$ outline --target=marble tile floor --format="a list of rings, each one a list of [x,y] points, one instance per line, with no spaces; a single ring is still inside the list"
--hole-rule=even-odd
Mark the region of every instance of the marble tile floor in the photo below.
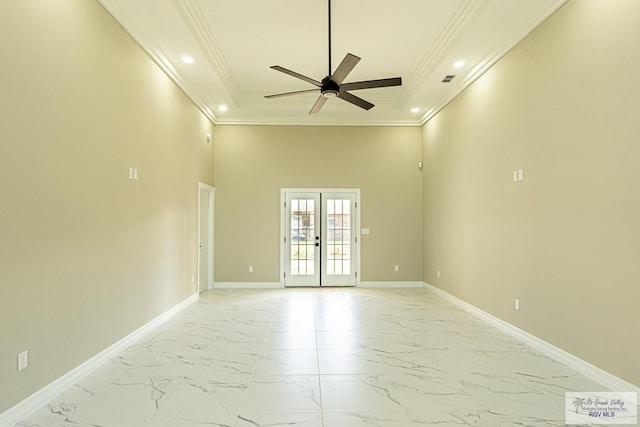
[[[194,304],[17,425],[21,427],[50,426],[169,426],[173,427],[212,426],[254,427],[259,426],[345,427],[374,426],[564,426],[564,391],[598,391],[603,387],[476,318],[425,289],[393,289],[327,288],[323,289],[209,290]]]

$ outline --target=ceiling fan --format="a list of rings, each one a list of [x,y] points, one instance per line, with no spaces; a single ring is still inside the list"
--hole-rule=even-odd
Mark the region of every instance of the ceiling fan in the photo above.
[[[348,91],[383,87],[398,86],[402,85],[402,79],[399,77],[364,81],[346,83],[342,83],[361,58],[349,53],[345,57],[332,75],[331,56],[331,0],[328,0],[328,8],[329,70],[329,74],[320,81],[318,81],[298,73],[277,65],[270,67],[271,68],[309,83],[318,88],[284,93],[265,96],[265,98],[275,98],[310,93],[319,91],[320,95],[308,114],[314,114],[319,112],[329,98],[336,97],[366,110],[373,108],[373,104],[348,92]]]

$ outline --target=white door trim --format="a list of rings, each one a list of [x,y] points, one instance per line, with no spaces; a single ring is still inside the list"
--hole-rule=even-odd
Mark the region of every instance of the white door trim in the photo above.
[[[195,276],[197,283],[198,293],[202,292],[205,290],[213,288],[213,269],[214,247],[214,241],[213,237],[214,233],[214,226],[215,188],[202,182],[198,182],[198,204],[197,241],[196,245],[197,253],[197,267]],[[200,218],[201,206],[201,190],[206,190],[209,194],[208,201],[209,199],[208,214],[208,230],[207,243],[209,250],[209,254],[207,262],[207,277],[208,277],[206,289],[200,289],[200,267],[201,263],[199,246],[201,217]]]
[[[286,245],[285,240],[287,227],[286,220],[286,210],[285,206],[286,198],[286,193],[292,193],[297,192],[301,193],[308,192],[331,193],[355,193],[356,197],[356,206],[357,204],[355,219],[356,223],[354,227],[356,239],[355,246],[356,253],[355,262],[355,269],[356,275],[355,282],[355,286],[358,287],[361,281],[361,249],[360,245],[361,239],[361,230],[360,226],[361,222],[361,192],[360,188],[301,188],[296,187],[292,188],[280,188],[280,273],[280,283],[281,287],[285,287],[286,255]]]

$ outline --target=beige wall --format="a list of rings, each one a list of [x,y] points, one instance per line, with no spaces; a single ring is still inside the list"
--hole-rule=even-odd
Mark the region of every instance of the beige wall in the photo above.
[[[213,129],[211,124],[95,1],[82,0],[46,1],[28,0],[2,0],[0,8],[0,413],[197,291],[190,278],[196,271],[197,181],[213,183],[213,147],[205,143],[204,133]],[[30,366],[20,373],[16,372],[16,355],[29,349]],[[128,180],[128,167],[139,169],[139,181]]]
[[[362,226],[371,230],[371,235],[362,236],[361,280],[366,281],[422,281],[421,173],[416,166],[421,157],[421,129],[412,127],[328,127],[260,126],[217,126],[215,138],[215,168],[216,196],[215,231],[215,282],[279,282],[280,260],[280,189],[296,187],[339,188],[361,188]],[[395,274],[393,267],[397,263],[401,270]],[[254,273],[248,273],[248,265],[254,266]]]
[[[640,309],[640,190],[639,158],[640,65],[638,20],[640,4],[637,0],[587,0],[569,2],[424,127],[424,208],[425,280],[475,305],[634,384],[640,384]],[[524,169],[524,181],[511,183],[512,169]],[[521,299],[521,311],[513,310],[514,298]]]

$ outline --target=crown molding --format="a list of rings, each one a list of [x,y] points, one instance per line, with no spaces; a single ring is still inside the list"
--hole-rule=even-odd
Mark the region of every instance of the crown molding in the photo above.
[[[149,39],[145,34],[142,27],[134,16],[120,3],[108,2],[104,0],[97,0],[100,4],[125,31],[132,39],[168,77],[194,104],[214,125],[217,122],[216,117],[212,110],[208,107],[204,101],[194,98],[189,90],[188,92],[182,79],[175,69],[171,62],[161,51],[158,47],[144,42],[143,39]]]
[[[458,8],[451,17],[434,43],[429,48],[408,80],[409,82],[404,88],[402,94],[402,99],[407,99],[414,93],[427,81],[446,55],[450,53],[462,36],[467,30],[470,24],[475,21],[487,4],[487,0],[465,0]]]
[[[533,20],[527,25],[522,27],[521,31],[511,37],[502,44],[506,47],[493,55],[486,55],[465,78],[456,90],[449,93],[438,102],[434,103],[430,109],[423,116],[420,122],[421,126],[425,124],[452,101],[513,49],[541,24],[545,21],[569,0],[558,0],[554,6],[548,10],[546,14],[538,18]]]
[[[207,60],[214,70],[219,79],[223,82],[224,86],[231,96],[234,103],[237,103],[240,94],[240,90],[225,59],[223,52],[218,44],[205,15],[202,10],[197,0],[172,0],[172,2],[197,43],[204,53]]]
[[[228,103],[231,111],[227,114],[215,114],[210,93],[198,92],[187,77],[181,76],[179,64],[173,64],[168,56],[170,52],[162,50],[150,36],[150,28],[144,31],[144,15],[134,16],[133,12],[137,10],[126,0],[98,0],[132,38],[203,113],[213,124],[239,124],[323,126],[420,126],[426,123],[456,97],[497,62],[526,36],[564,4],[567,0],[552,0],[552,7],[542,17],[530,19],[518,28],[514,36],[504,36],[504,44],[497,43],[492,47],[506,46],[502,51],[489,53],[489,46],[485,51],[485,57],[469,74],[461,74],[452,84],[449,91],[438,99],[438,95],[431,93],[423,108],[424,114],[400,117],[398,112],[413,104],[413,97],[427,89],[427,84],[434,79],[442,64],[468,34],[491,5],[492,0],[461,0],[438,33],[434,43],[425,47],[426,51],[418,63],[396,95],[378,94],[371,100],[374,104],[388,108],[389,117],[378,123],[377,113],[370,118],[361,117],[357,114],[348,114],[351,118],[346,119],[332,114],[310,120],[301,114],[311,107],[307,104],[310,98],[302,96],[284,100],[272,101],[275,105],[273,111],[264,109],[263,93],[242,91],[216,38],[212,27],[207,17],[205,3],[200,0],[167,0],[167,10],[175,9],[175,18],[181,23],[183,36],[193,38],[188,42],[198,45],[207,68],[207,78],[215,79],[216,89],[222,91],[218,95]],[[287,113],[288,107],[302,109],[302,113],[293,112]],[[172,46],[163,46],[168,50]]]
[[[316,126],[321,127],[421,127],[422,125],[418,120],[414,121],[371,121],[373,122],[347,120],[343,121],[337,120],[333,117],[328,119],[311,122],[304,122],[294,121],[289,117],[283,118],[271,118],[258,120],[249,118],[247,119],[218,119],[215,124],[218,126],[304,126],[312,127]]]
[[[278,103],[279,105],[311,108],[316,98],[320,95],[320,91],[318,90],[317,94],[310,93],[308,94],[283,98],[279,98],[267,101]],[[398,96],[379,94],[375,96],[375,99],[368,99],[366,93],[364,93],[355,95],[372,102],[377,106],[382,106],[402,108],[403,104]],[[253,106],[260,102],[266,101],[265,100],[263,93],[251,92],[246,92],[241,94],[236,105],[240,108]],[[310,105],[309,102],[310,98],[312,100]]]

